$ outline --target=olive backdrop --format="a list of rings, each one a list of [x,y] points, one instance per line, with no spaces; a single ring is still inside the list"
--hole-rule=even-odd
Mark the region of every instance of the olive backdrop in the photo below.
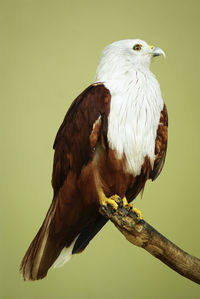
[[[156,181],[147,183],[142,200],[138,197],[134,204],[143,211],[145,219],[166,236],[182,248],[193,255],[200,256],[200,240],[199,236],[200,220],[199,172],[200,160],[199,148],[200,144],[200,122],[199,118],[200,100],[200,27],[200,4],[199,0],[183,1],[106,0],[97,1],[28,0],[0,0],[0,88],[1,168],[1,193],[0,228],[1,234],[0,257],[0,298],[5,299],[39,299],[68,298],[73,299],[128,298],[169,299],[200,298],[200,286],[177,274],[145,251],[130,244],[111,223],[107,224],[82,254],[75,256],[63,268],[49,271],[48,275],[44,280],[36,282],[24,282],[18,272],[20,262],[29,244],[42,222],[52,198],[51,178],[53,154],[52,145],[57,131],[72,100],[92,82],[101,52],[106,45],[117,40],[131,38],[140,38],[163,49],[167,55],[166,59],[156,58],[151,67],[158,78],[169,113],[169,138],[167,158],[163,172]]]

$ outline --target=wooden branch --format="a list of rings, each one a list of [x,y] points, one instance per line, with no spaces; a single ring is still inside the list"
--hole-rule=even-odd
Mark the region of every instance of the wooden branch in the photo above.
[[[102,206],[100,211],[103,215],[111,220],[122,234],[126,237],[126,239],[135,245],[143,248],[155,257],[180,274],[189,279],[199,284],[200,284],[200,260],[197,258],[185,252],[170,241],[162,235],[151,226],[146,221],[137,219],[137,215],[128,209],[129,208],[119,207],[116,211],[110,206]]]

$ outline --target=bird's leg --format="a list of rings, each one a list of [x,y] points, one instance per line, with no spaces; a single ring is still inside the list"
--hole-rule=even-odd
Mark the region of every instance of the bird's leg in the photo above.
[[[133,205],[129,203],[128,202],[126,198],[127,197],[122,198],[115,194],[110,197],[109,198],[105,196],[104,192],[101,190],[100,189],[99,194],[100,202],[101,206],[108,206],[108,205],[112,206],[113,209],[116,210],[123,207],[131,211],[137,215],[138,220],[139,220],[143,219],[142,212],[139,210],[133,207]]]

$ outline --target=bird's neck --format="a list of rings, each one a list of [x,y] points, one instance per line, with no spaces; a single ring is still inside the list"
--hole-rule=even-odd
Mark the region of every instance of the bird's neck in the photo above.
[[[113,72],[112,68],[108,70],[103,68],[98,68],[96,73],[95,82],[100,82],[104,83],[107,87],[113,91],[125,91],[129,89],[134,87],[137,83],[142,84],[149,84],[150,81],[157,81],[155,77],[148,67],[139,66],[131,69],[129,67],[127,70],[125,66],[122,70],[118,71],[116,66],[116,70]]]

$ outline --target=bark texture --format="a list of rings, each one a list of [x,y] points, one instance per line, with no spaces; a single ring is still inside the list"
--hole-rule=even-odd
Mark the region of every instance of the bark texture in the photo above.
[[[128,241],[137,246],[143,248],[155,257],[159,259],[169,267],[177,272],[183,276],[199,284],[200,284],[200,259],[197,258],[187,253],[170,241],[165,237],[157,231],[149,224],[143,220],[138,220],[136,214],[130,210],[130,207],[125,208],[122,206],[115,210],[110,206],[101,206],[101,213],[112,221],[121,233],[125,236]]]

